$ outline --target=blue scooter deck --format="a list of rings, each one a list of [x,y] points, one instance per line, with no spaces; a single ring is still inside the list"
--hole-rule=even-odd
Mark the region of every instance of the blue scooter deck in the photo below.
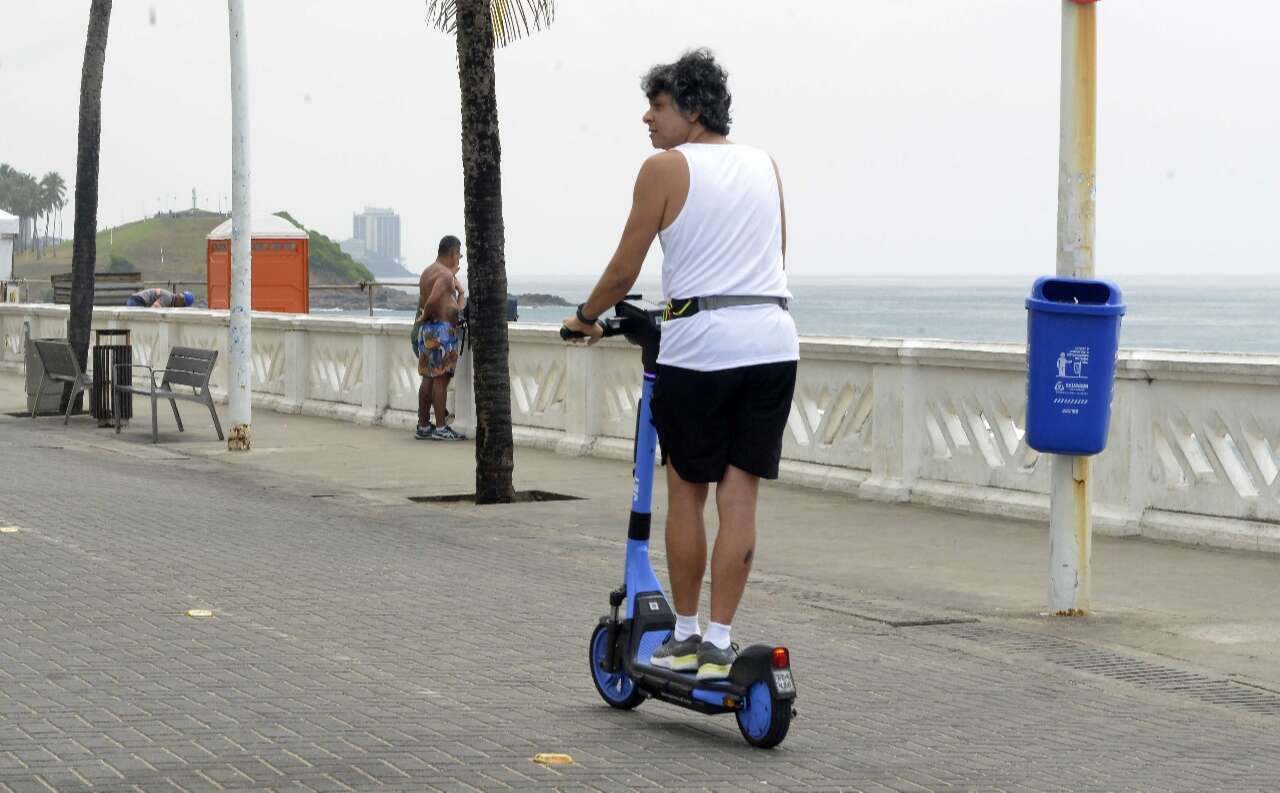
[[[697,681],[695,673],[670,670],[645,664],[638,663],[633,665],[634,672],[649,678],[656,678],[686,686],[692,689],[702,689],[741,696],[745,693],[745,688],[726,679]]]

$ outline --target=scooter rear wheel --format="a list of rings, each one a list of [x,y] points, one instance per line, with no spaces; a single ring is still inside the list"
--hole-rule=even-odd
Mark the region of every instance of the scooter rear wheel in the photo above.
[[[781,743],[785,738],[789,729],[792,712],[791,700],[778,700],[774,698],[768,682],[762,680],[754,683],[748,688],[743,706],[735,713],[740,731],[747,742],[758,748],[771,748]]]
[[[633,709],[645,699],[644,693],[635,685],[634,681],[621,666],[616,672],[608,672],[601,666],[607,654],[608,631],[607,626],[602,624],[593,631],[589,645],[589,661],[593,682],[599,694],[611,707],[623,710]]]

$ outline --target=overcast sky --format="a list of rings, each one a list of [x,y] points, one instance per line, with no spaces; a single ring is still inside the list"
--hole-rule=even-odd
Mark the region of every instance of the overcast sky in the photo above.
[[[628,209],[634,174],[650,150],[640,117],[646,106],[637,79],[649,66],[697,45],[710,46],[729,70],[735,119],[731,138],[765,147],[779,163],[786,188],[790,271],[797,275],[1030,274],[1054,270],[1060,20],[1058,0],[835,0],[809,2],[726,0],[560,1],[553,27],[498,53],[508,270],[514,278],[599,271],[613,251]],[[1098,273],[1105,276],[1276,273],[1280,252],[1274,229],[1280,209],[1280,45],[1280,5],[1252,0],[1103,0],[1099,6]],[[340,240],[351,234],[351,214],[366,204],[393,207],[402,217],[403,254],[415,272],[431,260],[441,235],[462,232],[459,107],[454,43],[426,26],[422,0],[248,0],[254,213],[288,209],[302,222]],[[226,2],[219,0],[114,0],[104,86],[99,222],[104,227],[190,204],[193,186],[203,208],[230,206],[230,114]],[[74,179],[78,90],[89,1],[4,2],[0,37],[0,161],[36,174],[54,170]],[[659,261],[656,244],[645,272]]]

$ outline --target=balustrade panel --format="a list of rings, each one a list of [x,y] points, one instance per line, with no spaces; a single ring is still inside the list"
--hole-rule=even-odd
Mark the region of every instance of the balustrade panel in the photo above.
[[[1025,440],[1025,376],[1022,372],[960,367],[927,367],[921,369],[918,384],[923,393],[926,446],[920,468],[922,478],[960,484],[967,484],[1048,493],[1048,466],[1040,464],[1041,455],[1027,446]]]
[[[42,313],[35,316],[32,323],[32,338],[47,338],[66,339],[68,330],[67,323],[67,314],[64,312],[54,315]]]
[[[255,393],[259,392],[277,395],[286,395],[286,377],[287,367],[292,363],[288,360],[287,343],[287,328],[254,328],[251,333],[252,352],[253,386]]]
[[[167,352],[161,350],[163,326],[160,322],[139,321],[134,318],[120,323],[130,331],[130,344],[132,348],[133,362],[140,364],[157,368],[163,367],[167,358]]]
[[[356,332],[330,332],[326,331],[311,331],[309,348],[307,398],[317,400],[359,405],[363,402],[361,390],[364,382],[363,336]]]
[[[23,342],[23,326],[28,316],[14,312],[0,315],[0,362],[6,369],[14,369],[23,365],[25,354]]]
[[[638,406],[642,394],[643,371],[638,348],[628,344],[615,343],[593,347],[591,353],[598,356],[595,381],[589,385],[591,397],[600,400],[600,431],[602,436],[634,440]]]
[[[1150,403],[1150,507],[1165,510],[1261,521],[1280,522],[1280,390],[1272,386],[1168,381],[1156,381],[1148,387]]]
[[[872,368],[869,364],[819,359],[802,361],[798,367],[796,387],[783,443],[783,457],[788,460],[869,470],[871,466],[873,411]]]
[[[390,409],[405,411],[416,411],[418,406],[418,394],[421,378],[417,371],[417,360],[408,344],[401,342],[399,337],[392,337],[389,347],[386,372],[387,382],[388,404]]]
[[[512,422],[516,425],[558,430],[565,430],[566,370],[566,353],[564,344],[557,335],[554,342],[547,340],[512,339],[509,354],[509,368]]]

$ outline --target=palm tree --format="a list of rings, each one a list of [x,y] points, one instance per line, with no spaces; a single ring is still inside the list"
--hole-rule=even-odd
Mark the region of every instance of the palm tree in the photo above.
[[[34,238],[33,219],[39,212],[42,198],[39,185],[30,175],[12,168],[6,164],[0,164],[0,207],[19,217],[19,231],[16,247],[18,252],[26,250],[28,240]]]
[[[82,72],[79,108],[71,298],[68,326],[68,338],[83,370],[86,366],[95,286],[94,270],[96,258],[96,231],[100,142],[101,134],[101,95],[112,0],[92,0]]]
[[[23,242],[23,250],[36,245],[36,222],[40,211],[42,199],[39,183],[29,174],[23,173],[19,175],[17,188],[18,202],[18,212],[20,219],[20,238]]]
[[[505,265],[500,162],[501,156],[495,83],[494,50],[553,22],[555,0],[427,0],[428,21],[432,26],[456,37],[461,102],[462,154],[464,177],[464,229],[467,243],[470,335],[472,341],[476,421],[476,504],[514,501],[510,382],[508,363],[508,338],[505,311],[507,288]]]
[[[45,229],[44,240],[46,245],[50,235],[50,224],[54,211],[60,209],[65,203],[66,186],[63,177],[56,172],[47,172],[40,181],[40,185],[44,201]]]

